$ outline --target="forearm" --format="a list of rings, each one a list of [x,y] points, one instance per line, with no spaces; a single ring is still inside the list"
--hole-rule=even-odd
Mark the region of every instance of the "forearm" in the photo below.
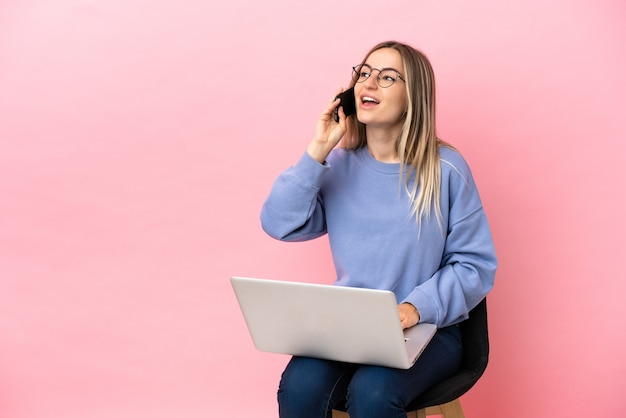
[[[469,311],[485,297],[493,287],[497,263],[492,238],[482,209],[465,218],[464,222],[453,226],[448,236],[441,267],[434,273],[430,279],[417,286],[402,302],[412,303],[420,311],[420,321],[434,323],[441,327],[459,322],[467,317]]]

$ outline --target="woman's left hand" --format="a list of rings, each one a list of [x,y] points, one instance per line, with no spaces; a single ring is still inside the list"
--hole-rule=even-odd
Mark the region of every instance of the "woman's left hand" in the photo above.
[[[403,329],[409,328],[415,325],[419,322],[420,316],[418,311],[416,307],[409,303],[403,303],[398,306],[398,310],[401,323]]]

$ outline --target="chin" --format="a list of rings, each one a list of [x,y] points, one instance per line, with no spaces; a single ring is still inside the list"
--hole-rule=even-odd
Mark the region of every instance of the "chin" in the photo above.
[[[372,119],[371,115],[363,114],[359,114],[358,111],[355,115],[356,118],[358,122],[359,122],[366,125],[373,122]]]

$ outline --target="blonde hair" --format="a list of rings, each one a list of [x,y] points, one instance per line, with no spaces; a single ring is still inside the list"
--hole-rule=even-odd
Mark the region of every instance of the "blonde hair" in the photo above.
[[[385,48],[391,48],[399,52],[402,58],[407,98],[407,107],[401,132],[396,144],[397,151],[400,161],[401,180],[411,202],[411,213],[421,225],[422,218],[429,219],[433,210],[441,227],[442,219],[440,203],[441,173],[439,150],[441,146],[451,146],[438,139],[436,132],[435,101],[435,82],[433,69],[427,57],[421,52],[408,45],[394,41],[387,41],[374,46],[366,55],[362,62],[363,64],[374,51]],[[359,122],[354,116],[348,119],[348,128],[342,145],[347,149],[355,150],[367,146],[367,141],[365,125]],[[415,181],[410,184],[411,173],[415,173]],[[351,86],[356,84],[353,78]]]

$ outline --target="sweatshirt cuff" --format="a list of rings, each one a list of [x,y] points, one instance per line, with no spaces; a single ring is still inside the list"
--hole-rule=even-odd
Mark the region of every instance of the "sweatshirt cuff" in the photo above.
[[[322,178],[326,173],[330,166],[325,160],[323,164],[321,164],[310,156],[306,151],[304,153],[294,167],[295,172],[307,179],[307,181],[311,183],[312,186],[319,187]]]

